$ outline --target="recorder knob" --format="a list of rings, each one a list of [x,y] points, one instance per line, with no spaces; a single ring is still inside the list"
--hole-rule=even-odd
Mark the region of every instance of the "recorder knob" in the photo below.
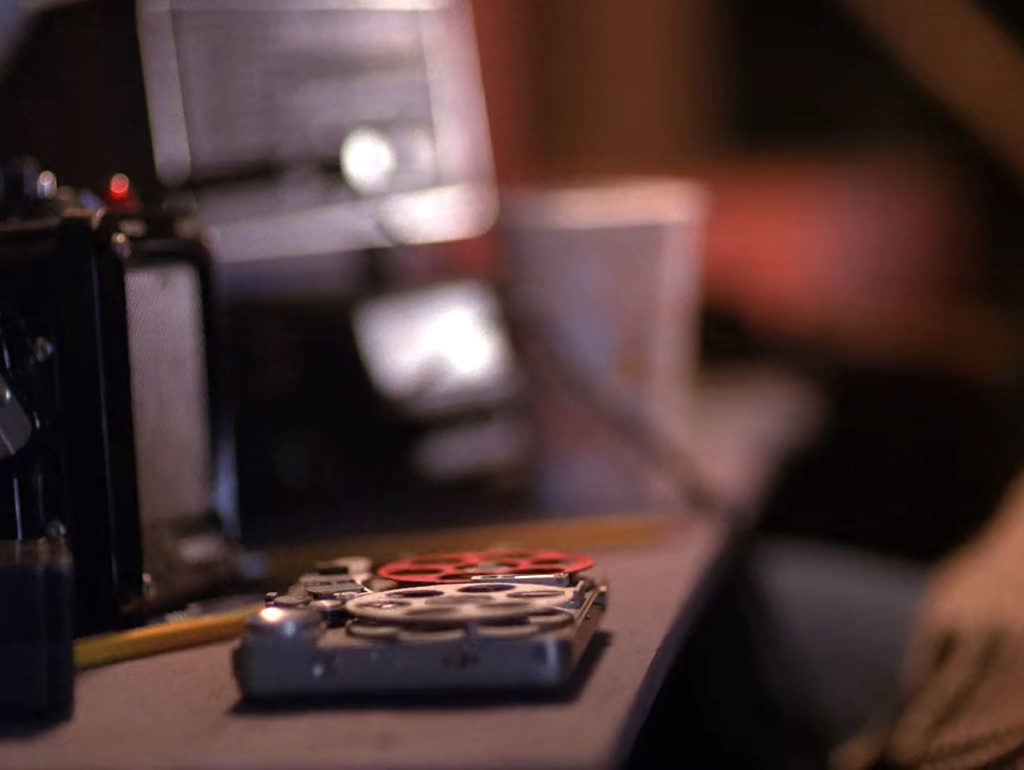
[[[265,608],[259,612],[249,616],[245,623],[246,632],[262,640],[291,640],[303,637],[318,630],[323,622],[321,614],[314,610],[304,608],[286,609],[276,606]]]

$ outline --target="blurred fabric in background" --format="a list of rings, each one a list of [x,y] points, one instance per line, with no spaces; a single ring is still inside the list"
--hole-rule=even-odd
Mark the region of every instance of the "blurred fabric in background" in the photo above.
[[[750,0],[624,3],[570,1],[558,3],[477,2],[475,8],[498,179],[505,181],[657,170],[693,174],[707,182],[710,201],[703,253],[704,353],[707,359],[773,356],[813,373],[832,395],[834,411],[824,436],[781,484],[767,527],[815,534],[929,559],[950,548],[985,519],[1021,452],[1020,365],[1020,184],[998,138],[1001,118],[1012,132],[1015,107],[989,108],[1014,101],[1004,90],[1014,63],[988,37],[1004,43],[1022,30],[1013,3],[910,3],[886,16],[885,3],[796,0],[770,6]],[[952,27],[963,33],[953,50],[946,39]],[[978,46],[995,53],[976,65]]]

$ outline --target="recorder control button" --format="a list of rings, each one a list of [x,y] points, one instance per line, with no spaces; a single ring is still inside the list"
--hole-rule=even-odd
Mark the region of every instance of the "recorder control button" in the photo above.
[[[279,608],[300,608],[306,606],[310,601],[310,596],[305,594],[301,595],[289,593],[277,596],[273,600],[273,606]]]
[[[259,612],[249,616],[245,622],[246,631],[261,638],[269,638],[292,639],[319,628],[322,623],[321,615],[315,611],[307,608],[295,609],[284,609],[275,606],[265,608]]]
[[[324,620],[329,627],[336,627],[344,624],[348,616],[345,610],[345,602],[337,599],[321,599],[310,603],[309,608],[320,612]]]
[[[298,584],[301,588],[319,598],[328,598],[337,593],[360,593],[365,592],[364,587],[358,583],[349,581],[329,580],[322,578],[315,580],[302,581]]]

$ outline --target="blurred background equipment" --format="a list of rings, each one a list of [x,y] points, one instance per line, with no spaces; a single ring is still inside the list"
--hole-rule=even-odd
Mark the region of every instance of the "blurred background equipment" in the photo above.
[[[531,442],[527,424],[517,407],[524,396],[525,382],[506,325],[499,296],[492,287],[478,281],[461,280],[371,299],[356,307],[353,321],[358,350],[374,388],[399,412],[426,427],[411,449],[412,470],[424,479],[445,482],[500,475],[513,475],[525,467]]]
[[[531,375],[532,407],[539,455],[535,464],[535,498],[545,511],[570,512],[678,509],[701,482],[694,467],[681,471],[693,450],[692,398],[697,358],[699,239],[705,212],[704,192],[695,184],[662,180],[637,180],[587,186],[514,191],[503,198],[501,226],[509,307]]]
[[[449,241],[479,234],[493,222],[495,206],[488,138],[470,16],[464,2],[354,3],[277,2],[252,5],[204,0],[144,0],[138,6],[138,26],[157,174],[169,188],[187,187],[209,232],[218,260],[236,262],[330,254],[404,243]]]
[[[224,374],[228,426],[218,426],[213,456],[221,460],[239,452],[237,483],[229,462],[218,463],[218,508],[229,530],[248,539],[275,538],[321,526],[372,528],[391,521],[390,509],[441,511],[452,507],[450,489],[478,488],[496,475],[503,490],[510,458],[521,453],[521,429],[500,415],[470,427],[449,410],[440,421],[450,426],[426,442],[428,418],[407,413],[377,390],[364,366],[352,324],[357,303],[445,278],[460,255],[489,249],[470,240],[491,228],[497,210],[488,134],[470,7],[458,0],[360,3],[101,2],[63,4],[39,15],[24,32],[0,88],[0,111],[21,117],[0,127],[0,145],[6,153],[32,154],[59,168],[71,184],[93,187],[119,170],[131,180],[132,192],[152,207],[196,216],[206,232],[225,321],[220,372]],[[473,464],[480,449],[495,456],[472,473],[445,463],[458,450]],[[480,395],[471,410],[486,411]]]
[[[480,283],[466,281],[434,286],[403,294],[376,298],[356,308],[354,319],[355,335],[371,379],[376,388],[408,413],[419,415],[450,411],[481,400],[487,402],[508,397],[516,385],[513,352],[503,325],[498,297]]]
[[[442,276],[415,263],[430,262],[438,251],[403,257],[392,250],[418,244],[461,241],[488,230],[496,210],[487,127],[469,8],[464,2],[245,5],[178,1],[139,3],[138,27],[156,172],[176,203],[196,212],[210,239],[227,306],[230,389],[237,430],[240,531],[245,539],[281,538],[284,517],[295,534],[310,528],[366,528],[396,508],[435,509],[452,505],[426,500],[432,486],[449,487],[503,474],[521,464],[522,429],[499,408],[517,390],[511,350],[502,336],[499,307],[487,287],[460,284],[401,297],[391,295]],[[392,379],[397,341],[407,346],[422,339],[420,362],[401,357],[420,392],[399,394]],[[489,356],[478,372],[464,369],[479,354]]]
[[[165,550],[146,520],[175,521],[195,557],[220,553],[199,521],[162,508],[217,510],[227,531],[251,543],[309,539],[328,531],[381,530],[512,515],[537,503],[565,509],[672,503],[664,471],[645,476],[652,445],[641,424],[679,422],[666,432],[686,438],[696,362],[771,361],[811,377],[830,394],[830,425],[777,488],[765,527],[852,541],[925,559],[941,554],[981,521],[1020,453],[1019,364],[1019,191],[1006,168],[1015,112],[978,79],[953,80],[932,54],[953,27],[995,46],[1001,89],[1018,69],[1000,27],[1020,16],[1000,0],[973,3],[959,26],[965,3],[943,0],[943,17],[912,29],[876,2],[792,0],[780,15],[751,0],[652,0],[636,8],[610,0],[511,3],[440,1],[239,4],[225,0],[95,0],[50,6],[10,37],[0,99],[0,151],[39,156],[77,188],[100,188],[127,237],[140,222],[175,252],[198,235],[174,225],[191,217],[208,233],[212,280],[183,263],[126,275],[136,434],[138,488],[148,560]],[[551,178],[579,178],[571,216],[585,218],[593,179],[640,174],[696,177],[709,195],[698,219],[623,226],[601,213],[585,225],[541,226],[558,207]],[[585,392],[621,375],[639,384],[612,411],[623,415],[642,403],[632,449],[621,426],[567,430],[572,396],[550,397],[532,336],[542,328],[564,330],[542,338],[574,362]],[[188,299],[198,294],[224,314],[223,335],[210,339]],[[612,432],[625,461],[569,462],[566,445],[601,455]],[[516,183],[531,201],[526,215],[513,196],[496,230],[497,188]],[[160,361],[187,357],[187,387],[171,388]],[[585,293],[608,262],[607,299]],[[225,388],[201,391],[202,360]],[[158,463],[167,448],[153,436],[166,436],[183,462]],[[571,266],[575,254],[594,271],[588,278]],[[159,596],[177,596],[167,580],[155,582]],[[131,215],[132,199],[149,204],[143,217]],[[215,411],[212,439],[200,416]],[[132,314],[153,307],[152,325]],[[617,471],[631,480],[615,492]]]

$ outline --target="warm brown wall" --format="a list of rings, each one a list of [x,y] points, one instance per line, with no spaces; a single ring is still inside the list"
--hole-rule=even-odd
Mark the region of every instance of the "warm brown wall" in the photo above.
[[[677,168],[714,153],[724,142],[723,116],[728,75],[722,51],[720,3],[707,0],[476,0],[474,7],[499,180],[506,181],[551,172],[641,171]]]

